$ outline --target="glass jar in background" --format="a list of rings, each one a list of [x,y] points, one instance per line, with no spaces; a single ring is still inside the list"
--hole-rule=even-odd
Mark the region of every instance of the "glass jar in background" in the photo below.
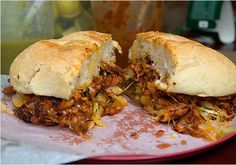
[[[52,2],[46,1],[2,1],[1,4],[1,74],[8,74],[10,65],[18,54],[31,44],[41,39],[52,38],[54,37],[54,18]]]
[[[107,33],[111,33],[114,39],[119,42],[122,47],[123,55],[125,56],[118,56],[117,60],[117,64],[123,67],[127,66],[128,60],[128,50],[135,38],[137,33],[141,32],[161,30],[162,23],[163,7],[163,2],[159,1],[92,1],[91,3],[93,18],[94,26],[95,30]]]
[[[68,34],[78,31],[89,30],[93,30],[93,23],[90,8],[90,1],[56,1],[54,2],[55,22],[55,38],[59,38]]]

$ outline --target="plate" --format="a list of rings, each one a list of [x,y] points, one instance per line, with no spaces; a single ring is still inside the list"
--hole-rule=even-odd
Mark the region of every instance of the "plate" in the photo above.
[[[201,147],[197,147],[193,149],[175,153],[162,155],[125,155],[105,156],[101,156],[89,158],[82,161],[83,162],[97,163],[108,162],[121,162],[144,163],[153,163],[151,162],[160,163],[167,162],[180,159],[183,158],[185,158],[196,155],[214,148],[224,143],[232,138],[236,137],[236,133],[233,133],[223,138],[222,139],[203,146]]]
[[[210,142],[200,138],[196,138],[189,135],[181,134],[176,132],[167,124],[161,124],[154,122],[148,114],[138,106],[135,105],[130,102],[124,111],[116,115],[103,117],[103,121],[106,123],[106,127],[95,127],[86,134],[92,138],[87,140],[73,133],[66,128],[54,127],[46,127],[38,125],[34,125],[26,123],[16,118],[15,116],[1,113],[1,133],[3,137],[18,141],[30,143],[36,146],[40,146],[46,149],[52,149],[82,156],[88,158],[95,163],[98,161],[114,162],[115,161],[128,161],[132,162],[136,161],[153,160],[160,162],[189,156],[208,150],[226,141],[236,135],[235,133],[227,136],[219,141],[214,142]],[[10,98],[5,95],[1,95],[1,101],[10,109],[12,109]],[[7,76],[1,76],[1,88],[9,85],[7,81]]]

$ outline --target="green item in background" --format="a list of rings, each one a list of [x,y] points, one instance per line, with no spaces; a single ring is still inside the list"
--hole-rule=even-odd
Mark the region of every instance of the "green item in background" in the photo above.
[[[90,1],[56,1],[54,2],[55,16],[55,34],[54,38],[59,38],[66,35],[77,31],[92,30],[93,30],[93,21],[91,13],[91,8]]]
[[[54,34],[54,18],[52,2],[47,1],[43,0],[41,1],[2,1],[1,4],[1,74],[8,74],[10,65],[18,54],[27,47],[38,40],[46,39],[49,38],[53,38]]]
[[[82,7],[80,2],[78,1],[55,1],[55,4],[57,9],[60,16],[67,19],[72,19],[78,15],[82,11],[83,7]]]
[[[1,44],[1,74],[8,74],[10,66],[12,62],[18,54],[24,50],[27,47],[37,41],[38,40],[18,40],[20,41],[13,40],[9,40],[7,41],[2,41]]]
[[[61,25],[56,21],[55,24],[54,37],[55,38],[61,38],[62,36],[62,31],[63,33]]]
[[[191,1],[189,5],[188,16],[187,26],[191,29],[212,29],[216,27],[216,20],[219,20],[220,18],[220,12],[222,7],[223,1]]]

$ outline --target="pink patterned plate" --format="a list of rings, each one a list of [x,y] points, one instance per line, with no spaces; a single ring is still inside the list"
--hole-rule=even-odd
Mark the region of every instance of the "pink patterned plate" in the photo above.
[[[215,142],[199,147],[194,148],[189,150],[178,152],[173,153],[169,154],[159,155],[122,155],[108,156],[104,156],[92,157],[85,160],[91,163],[100,162],[100,163],[105,162],[123,162],[142,163],[140,162],[146,163],[150,162],[150,163],[155,161],[155,163],[159,162],[159,163],[178,159],[190,157],[206,151],[216,147],[222,144],[232,138],[236,137],[236,133],[233,133]]]
[[[222,139],[215,142],[210,142],[200,138],[196,138],[188,135],[178,133],[172,129],[170,125],[157,123],[150,118],[152,117],[139,107],[129,102],[128,106],[126,107],[124,111],[116,115],[103,117],[103,122],[106,123],[106,127],[95,127],[86,134],[92,138],[87,140],[75,134],[66,128],[54,127],[47,127],[25,123],[14,116],[3,113],[1,113],[1,135],[6,138],[19,141],[24,141],[38,146],[42,146],[46,149],[53,149],[83,156],[88,158],[95,163],[99,161],[128,161],[132,162],[136,161],[153,160],[160,162],[189,156],[199,153],[212,148],[226,141],[236,135],[235,133],[227,136]],[[11,99],[5,95],[1,95],[1,100],[9,109],[13,108],[11,104]],[[1,76],[1,88],[8,85],[7,76]]]

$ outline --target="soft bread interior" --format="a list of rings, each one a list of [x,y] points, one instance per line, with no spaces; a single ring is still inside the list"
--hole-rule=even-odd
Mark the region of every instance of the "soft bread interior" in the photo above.
[[[236,93],[236,66],[228,59],[223,55],[216,51],[201,44],[183,37],[165,33],[155,32],[138,33],[137,37],[129,51],[129,60],[134,61],[137,59],[144,59],[147,55],[153,62],[153,69],[160,74],[160,79],[154,81],[159,89],[174,93],[180,93],[205,97],[210,96],[224,96],[234,94]]]
[[[10,81],[16,91],[25,94],[33,94],[47,96],[52,96],[65,99],[69,99],[72,95],[76,88],[86,88],[92,81],[92,77],[99,75],[100,66],[102,62],[108,63],[115,62],[115,48],[119,48],[117,43],[111,39],[111,36],[106,34],[95,32],[77,32],[56,40],[47,40],[38,42],[26,49],[15,59],[10,68]]]
[[[146,57],[150,58],[153,62],[153,64],[152,66],[155,71],[159,73],[160,78],[155,80],[156,83],[159,88],[163,90],[167,90],[167,76],[168,76],[173,73],[173,66],[174,64],[167,52],[167,50],[163,48],[165,47],[159,45],[155,46],[154,45],[147,42],[145,41],[138,40],[134,41],[133,45],[130,50],[129,55],[129,59],[133,61],[136,60],[141,60],[146,58]]]
[[[91,82],[93,77],[99,76],[100,66],[102,62],[108,63],[115,62],[115,56],[114,47],[111,41],[107,43],[105,43],[101,49],[93,53],[90,59],[85,59],[82,65],[80,75],[78,79],[77,84],[76,86],[79,88],[83,88],[88,86]]]

